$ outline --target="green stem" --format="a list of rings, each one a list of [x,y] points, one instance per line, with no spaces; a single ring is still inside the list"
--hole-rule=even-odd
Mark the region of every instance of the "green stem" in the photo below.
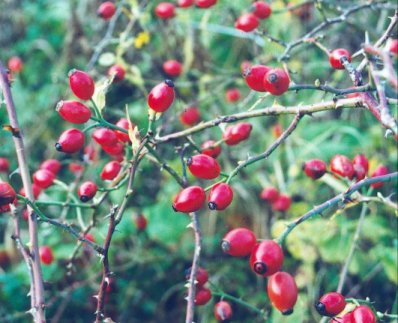
[[[102,116],[94,100],[91,98],[90,100],[93,106],[93,109],[95,114],[97,118],[102,118]]]
[[[37,205],[51,206],[70,207],[87,208],[91,208],[93,209],[97,206],[93,204],[71,203],[71,202],[52,201],[41,201],[39,200],[34,202]]]

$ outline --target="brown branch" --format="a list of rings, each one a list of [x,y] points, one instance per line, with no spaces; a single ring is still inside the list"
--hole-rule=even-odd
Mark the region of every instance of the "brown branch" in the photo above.
[[[357,108],[362,107],[363,101],[359,98],[353,98],[349,99],[341,99],[334,101],[329,101],[307,105],[285,107],[276,105],[269,107],[257,110],[242,112],[226,116],[221,116],[212,120],[201,123],[188,129],[163,136],[155,138],[155,143],[161,143],[184,137],[201,131],[205,129],[217,126],[223,123],[230,123],[250,118],[266,116],[272,116],[288,114],[293,114],[295,115],[299,113],[300,115],[311,114],[318,112],[340,108]]]
[[[32,208],[28,207],[29,216],[28,220],[29,230],[29,254],[33,279],[31,282],[31,313],[33,316],[36,323],[41,323],[46,321],[45,314],[45,306],[43,282],[39,253],[38,235],[37,228],[37,221],[36,217],[32,216]],[[34,198],[31,181],[24,145],[23,134],[21,133],[11,92],[8,80],[7,72],[3,66],[3,65],[0,61],[0,84],[3,93],[10,124],[13,132],[13,139],[19,167],[19,172],[21,176],[25,192],[28,199],[33,202]],[[14,133],[17,130],[17,134]]]

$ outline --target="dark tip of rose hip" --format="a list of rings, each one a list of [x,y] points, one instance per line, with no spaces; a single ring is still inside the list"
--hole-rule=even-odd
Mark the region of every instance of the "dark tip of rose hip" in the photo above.
[[[251,72],[251,67],[246,67],[248,68],[245,68],[242,74],[245,79]]]
[[[172,207],[175,212],[179,212],[178,211],[176,208],[174,204],[173,203]]]
[[[174,86],[174,84],[172,80],[168,79],[167,79],[163,82],[167,83],[165,84],[168,85],[168,86],[173,88]]]
[[[192,158],[190,157],[188,158],[187,158],[186,162],[187,166],[190,166],[192,163]]]
[[[68,72],[68,77],[69,77],[75,73],[76,71],[76,69],[73,69]]]
[[[61,144],[57,143],[55,145],[56,150],[62,152],[62,148]]]
[[[322,302],[318,301],[315,305],[315,307],[318,313],[323,316],[326,316],[327,312],[326,314],[326,308],[324,304]]]
[[[228,253],[228,252],[230,249],[230,243],[228,241],[224,240],[223,240],[221,244],[221,250],[222,248],[223,252]]]
[[[267,272],[267,268],[266,264],[265,264],[262,262],[258,262],[254,264],[254,271],[258,274],[262,275],[266,273]]]
[[[288,316],[286,315],[291,315],[293,313],[293,309],[289,309],[284,311],[283,310],[282,315]]]
[[[277,81],[278,79],[277,75],[274,73],[270,73],[272,74],[269,74],[267,78],[269,82],[273,83]]]
[[[216,210],[217,209],[217,205],[213,202],[209,202],[208,205],[209,209],[212,210]]]
[[[304,161],[301,166],[301,170],[303,170],[304,171],[306,164]]]
[[[80,199],[82,202],[86,202],[90,200],[91,199],[87,196],[83,195],[80,197]]]
[[[61,108],[62,107],[64,102],[62,100],[58,102],[56,106],[56,111],[58,112]]]

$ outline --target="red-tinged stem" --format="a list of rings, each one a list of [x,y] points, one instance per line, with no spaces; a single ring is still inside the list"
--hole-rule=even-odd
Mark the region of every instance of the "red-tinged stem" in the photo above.
[[[42,323],[46,321],[45,314],[45,306],[43,280],[39,254],[38,234],[36,217],[32,216],[32,208],[28,206],[29,215],[28,219],[29,231],[29,258],[31,266],[33,281],[31,281],[31,314],[33,315],[35,323]],[[0,85],[2,89],[8,115],[19,167],[19,172],[22,179],[23,185],[27,198],[33,203],[34,198],[29,170],[24,146],[23,135],[20,129],[14,104],[9,84],[7,72],[0,61]]]

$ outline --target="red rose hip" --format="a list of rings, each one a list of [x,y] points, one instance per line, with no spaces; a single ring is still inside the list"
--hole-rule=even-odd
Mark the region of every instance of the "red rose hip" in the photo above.
[[[386,175],[389,173],[389,169],[387,167],[383,165],[379,165],[374,171],[371,176],[372,177],[374,177]],[[382,182],[378,182],[371,184],[371,187],[376,188],[378,188],[384,185],[384,183]]]
[[[56,176],[61,169],[62,167],[62,165],[58,160],[54,159],[49,159],[44,161],[43,161],[40,166],[39,169],[43,169],[47,170],[51,172]]]
[[[342,155],[335,155],[330,162],[330,170],[334,173],[339,175],[343,177],[346,177],[350,179],[353,179],[355,173],[353,165],[351,161],[346,156]]]
[[[201,145],[201,149],[202,149],[201,153],[207,155],[211,157],[216,158],[220,155],[221,151],[221,146],[215,146],[216,142],[212,140],[208,140]]]
[[[260,19],[265,19],[269,17],[271,15],[272,11],[272,10],[269,4],[265,2],[261,1],[255,1],[252,5],[252,11],[255,16]]]
[[[119,162],[117,161],[111,161],[106,164],[102,170],[100,175],[102,180],[112,180],[117,177],[121,169],[121,166]]]
[[[208,273],[204,268],[200,267],[199,267],[197,271],[196,279],[197,283],[197,287],[202,287],[208,280]],[[185,275],[186,279],[189,280],[191,273],[192,266],[186,270]]]
[[[180,122],[185,125],[190,126],[192,126],[199,122],[201,117],[199,109],[196,107],[189,107],[185,109],[184,110],[180,115]]]
[[[33,182],[38,186],[43,189],[45,189],[52,185],[55,179],[55,174],[45,169],[40,169],[34,173],[33,176]]]
[[[125,77],[126,70],[125,72],[125,70],[122,66],[115,64],[108,69],[108,76],[110,76],[114,75],[114,82],[118,82],[122,81]]]
[[[315,305],[316,310],[317,310],[320,315],[325,316],[333,317],[343,311],[346,305],[346,302],[344,296],[339,293],[335,292],[330,292],[328,293],[323,295]]]
[[[163,66],[163,71],[168,75],[172,77],[176,77],[180,75],[182,72],[182,65],[179,61],[175,60],[169,60],[165,62],[164,61],[162,68]]]
[[[86,72],[74,69],[68,73],[70,87],[75,96],[82,100],[87,100],[91,99],[92,95],[94,94],[95,86],[93,79]]]
[[[138,214],[134,219],[135,225],[138,231],[144,231],[146,229],[147,225],[148,222],[146,218],[143,214]]]
[[[216,303],[214,307],[214,315],[217,321],[222,322],[229,320],[232,316],[232,308],[230,304],[228,302],[224,301],[219,301],[221,302]]]
[[[344,66],[341,61],[342,58],[345,57],[347,58],[348,62],[351,62],[351,56],[349,52],[345,49],[344,48],[340,48],[332,51],[329,55],[329,61],[331,66],[335,69],[344,69]]]
[[[110,147],[115,145],[118,143],[118,139],[116,134],[113,130],[106,128],[98,128],[92,133],[92,137],[98,144],[102,146],[106,146]]]
[[[80,199],[82,202],[86,202],[92,199],[96,194],[97,190],[97,186],[94,182],[90,181],[85,181],[87,182],[82,183],[78,189],[78,195]]]
[[[213,158],[207,155],[203,154],[199,154],[191,157],[187,159],[187,165],[189,170],[195,177],[208,180],[216,178],[220,175],[220,168],[218,162]]]
[[[284,194],[280,194],[278,198],[272,203],[272,209],[275,211],[285,212],[290,208],[291,204],[291,199],[288,195]]]
[[[269,278],[267,286],[267,292],[273,306],[279,310],[283,315],[289,315],[293,312],[293,308],[297,300],[298,295],[298,291],[296,283],[293,277],[289,273],[285,272],[277,272]]]
[[[374,313],[369,307],[363,305],[359,305],[361,306],[356,307],[352,313],[352,318],[354,323],[376,323],[377,321],[376,317]]]
[[[284,257],[282,249],[279,244],[272,240],[264,240],[255,245],[251,253],[250,260],[250,265],[252,270],[258,275],[267,277],[275,273],[281,269],[283,264]]]
[[[265,187],[260,194],[260,198],[270,203],[272,203],[276,201],[279,197],[279,191],[274,187]]]
[[[208,8],[216,4],[217,2],[217,0],[196,0],[195,3],[195,5],[199,8]]]
[[[202,207],[205,202],[206,196],[205,192],[202,187],[196,186],[191,186],[186,188],[179,192],[175,198],[172,206],[174,211],[178,212],[187,213],[198,211]]]
[[[277,96],[281,95],[287,91],[289,87],[290,79],[288,75],[285,71],[285,70],[280,68],[276,68],[268,71],[265,75],[263,81],[263,83],[265,90],[276,96]]]
[[[203,287],[198,287],[196,290],[195,300],[194,301],[196,305],[200,306],[204,305],[208,303],[212,296],[210,289],[207,288],[202,286]]]
[[[83,148],[85,142],[85,138],[84,134],[81,130],[73,128],[72,128],[63,132],[59,138],[57,143],[55,145],[56,150],[66,153],[74,153],[78,151]]]
[[[256,237],[254,233],[250,230],[245,228],[237,228],[228,232],[224,237],[222,241],[221,246],[223,252],[235,257],[243,257],[249,255],[254,247],[256,243]]]
[[[155,86],[150,92],[147,99],[148,106],[153,110],[157,112],[164,112],[170,107],[174,100],[175,95],[173,82],[170,80],[165,80],[165,81]]]
[[[260,65],[253,65],[253,66],[246,68],[243,73],[243,76],[248,86],[253,90],[260,92],[265,92],[267,91],[265,87],[264,86],[264,78],[266,74],[270,69],[268,66]]]
[[[320,178],[321,177],[326,173],[327,169],[326,163],[323,161],[319,159],[313,159],[308,161],[303,164],[303,169],[306,175],[311,178],[315,180]]]
[[[228,145],[235,145],[239,143],[244,140],[248,139],[250,135],[252,129],[252,125],[251,124],[246,122],[242,122],[235,125],[230,126],[226,128],[223,134],[223,138],[224,142]]]
[[[182,8],[186,8],[192,6],[194,4],[194,0],[178,0],[177,3],[178,7]]]
[[[76,124],[81,124],[86,123],[90,119],[91,115],[91,111],[88,107],[81,103],[77,101],[61,101],[56,105],[56,110],[65,121]]]
[[[116,9],[116,7],[111,1],[107,1],[103,3],[98,7],[97,14],[98,16],[105,20],[108,20],[112,18],[115,13]]]
[[[0,206],[9,205],[7,204],[13,203],[16,198],[16,194],[15,190],[11,187],[11,185],[6,182],[0,182]]]
[[[220,183],[215,185],[211,188],[211,189],[208,196],[208,203],[209,209],[213,210],[217,210],[220,211],[226,209],[231,203],[233,199],[233,191],[229,184],[224,183]]]
[[[162,19],[169,19],[174,17],[175,15],[175,7],[172,3],[166,2],[161,2],[156,6],[155,11],[156,16],[157,16]]]
[[[7,173],[9,170],[9,162],[7,158],[2,158],[1,156],[0,161],[0,173]]]
[[[54,258],[52,250],[49,246],[41,246],[39,250],[39,253],[42,264],[49,265],[53,262]]]
[[[23,67],[23,62],[21,58],[16,56],[12,56],[8,61],[8,69],[13,73],[18,73],[22,71]]]
[[[235,102],[239,100],[241,96],[240,92],[238,88],[232,88],[227,90],[225,96],[227,101],[230,102]]]
[[[254,14],[250,13],[245,13],[247,14],[244,14],[237,19],[235,23],[235,28],[245,32],[250,32],[254,30],[258,27],[259,23],[258,19]]]
[[[352,162],[354,169],[355,174],[354,175],[358,181],[363,179],[367,176],[369,167],[368,159],[362,154],[358,154],[360,155],[356,155],[352,161]]]

